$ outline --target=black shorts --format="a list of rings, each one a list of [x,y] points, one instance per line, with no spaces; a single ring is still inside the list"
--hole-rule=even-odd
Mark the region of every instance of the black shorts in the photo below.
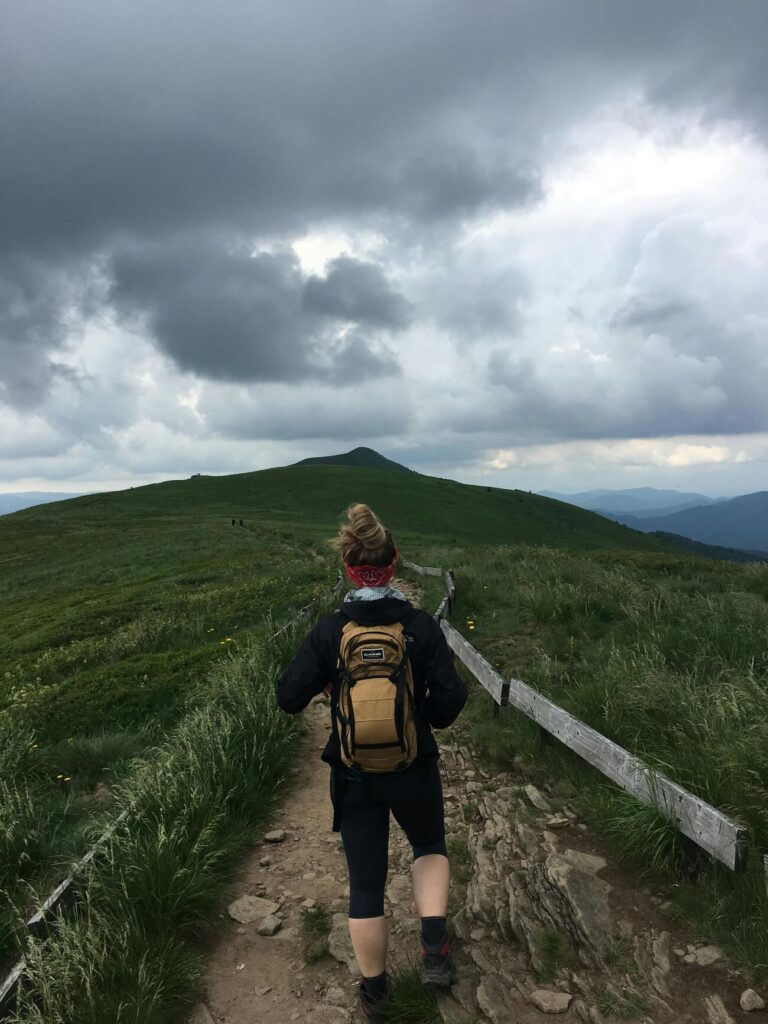
[[[335,779],[332,773],[331,792],[340,803],[336,810],[349,871],[350,887],[349,917],[364,918],[381,916],[384,912],[384,896],[388,867],[389,811],[405,832],[412,847],[414,860],[427,854],[446,854],[443,799],[438,757],[428,756],[419,759],[405,771],[377,774],[336,767],[332,771],[343,773],[343,779]],[[335,791],[334,782],[342,784]]]

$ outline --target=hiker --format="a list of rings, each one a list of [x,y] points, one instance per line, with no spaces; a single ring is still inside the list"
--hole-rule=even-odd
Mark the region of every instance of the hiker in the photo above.
[[[390,989],[386,968],[388,933],[384,910],[390,810],[405,833],[413,849],[412,875],[415,901],[421,921],[421,977],[424,984],[447,987],[456,979],[446,933],[449,868],[445,838],[443,800],[437,746],[430,727],[445,728],[456,719],[466,700],[466,690],[453,665],[452,655],[437,621],[428,613],[415,607],[391,584],[398,558],[394,539],[367,505],[351,505],[333,543],[355,588],[346,594],[341,609],[319,620],[277,682],[277,701],[284,712],[298,713],[323,691],[331,696],[332,729],[322,759],[331,765],[331,798],[333,805],[333,831],[340,831],[349,872],[349,931],[361,976],[359,986],[361,1009],[369,1021],[382,1022]]]

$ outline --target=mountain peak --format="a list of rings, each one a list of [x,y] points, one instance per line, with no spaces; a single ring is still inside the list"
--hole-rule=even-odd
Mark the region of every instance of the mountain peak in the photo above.
[[[403,465],[387,458],[369,447],[359,446],[348,452],[335,455],[311,457],[300,461],[293,465],[297,466],[318,465],[331,465],[360,468],[377,469],[383,469],[393,471],[413,473],[414,471]]]

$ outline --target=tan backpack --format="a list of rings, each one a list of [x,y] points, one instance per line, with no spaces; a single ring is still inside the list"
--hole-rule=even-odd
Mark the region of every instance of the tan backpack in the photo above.
[[[414,714],[415,702],[412,669],[408,658],[402,624],[398,622],[383,626],[362,626],[350,620],[343,626],[339,656],[339,692],[334,710],[343,764],[369,772],[380,773],[400,770],[412,764],[417,752],[417,732]]]

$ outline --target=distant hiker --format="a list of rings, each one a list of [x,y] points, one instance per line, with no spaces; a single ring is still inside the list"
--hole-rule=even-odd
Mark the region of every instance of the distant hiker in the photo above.
[[[236,525],[236,520],[233,518],[232,517],[231,523],[233,527]]]
[[[240,528],[244,526],[244,522],[242,518],[239,521]]]
[[[359,990],[362,1011],[369,1021],[381,1022],[390,991],[386,965],[388,934],[384,910],[390,810],[404,831],[413,848],[412,875],[416,905],[421,919],[421,982],[446,987],[456,979],[446,933],[449,876],[438,749],[430,728],[449,727],[463,707],[467,697],[442,631],[431,615],[413,607],[401,592],[389,586],[398,560],[394,539],[365,504],[352,505],[335,541],[347,573],[357,588],[347,593],[341,609],[319,620],[277,682],[277,701],[284,711],[297,714],[320,692],[330,693],[333,729],[321,758],[331,766],[331,796],[334,808],[333,830],[341,832],[350,878],[349,929],[361,976]]]

